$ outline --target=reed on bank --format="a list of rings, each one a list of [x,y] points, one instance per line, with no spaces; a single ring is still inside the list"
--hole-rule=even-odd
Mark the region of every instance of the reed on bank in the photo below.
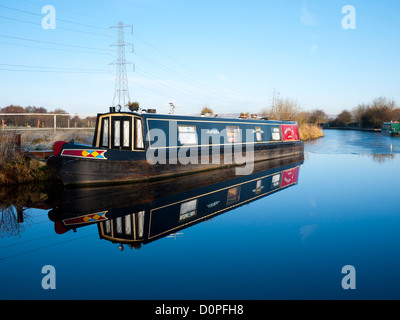
[[[299,124],[299,131],[300,139],[303,141],[309,141],[323,137],[324,137],[324,135],[323,131],[320,126],[316,125],[317,124],[306,123],[303,123]]]
[[[79,143],[87,144],[91,141],[93,134],[93,130],[82,130],[78,131],[59,132],[55,135],[50,130],[47,134],[44,132],[29,132],[22,134],[21,148],[16,148],[15,139],[15,134],[6,132],[0,132],[0,185],[14,185],[24,183],[40,182],[54,180],[58,180],[58,176],[52,171],[45,166],[32,165],[34,160],[32,160],[22,153],[22,149],[33,150],[47,150],[52,149],[53,142],[59,140],[68,141],[72,139]]]
[[[45,168],[38,168],[36,169],[30,165],[30,161],[21,151],[21,150],[15,147],[15,138],[13,134],[5,133],[0,133],[0,185],[11,185],[32,182],[46,181],[53,178],[53,174]]]
[[[287,99],[278,99],[269,109],[265,108],[259,113],[263,116],[267,116],[271,120],[290,120],[297,121],[299,129],[299,133],[301,141],[308,141],[320,138],[324,136],[322,128],[322,123],[324,123],[327,116],[324,111],[320,110],[315,110],[308,112],[303,111],[296,101],[294,101]]]

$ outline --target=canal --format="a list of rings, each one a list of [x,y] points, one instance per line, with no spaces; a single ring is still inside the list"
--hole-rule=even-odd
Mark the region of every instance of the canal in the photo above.
[[[239,177],[226,181],[218,180],[217,174],[210,178],[215,186],[206,185],[209,181],[202,176],[190,190],[184,189],[194,181],[177,183],[146,189],[95,190],[82,194],[34,187],[2,190],[0,232],[0,299],[400,299],[400,223],[399,196],[400,139],[382,136],[378,133],[351,131],[325,130],[325,137],[306,144],[305,160],[274,163],[248,179]],[[55,289],[45,289],[46,283],[55,285]]]

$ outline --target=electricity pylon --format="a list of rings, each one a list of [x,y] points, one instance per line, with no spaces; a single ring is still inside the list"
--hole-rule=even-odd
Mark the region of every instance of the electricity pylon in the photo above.
[[[118,42],[109,46],[116,46],[118,51],[117,60],[110,64],[112,65],[116,65],[115,92],[114,90],[113,106],[115,106],[117,101],[121,107],[124,107],[130,102],[129,91],[127,73],[126,64],[134,64],[131,62],[127,62],[125,56],[125,46],[133,46],[133,45],[124,41],[124,28],[131,28],[131,33],[133,33],[133,25],[127,25],[120,21],[117,25],[110,27],[114,29],[117,28],[118,30]]]

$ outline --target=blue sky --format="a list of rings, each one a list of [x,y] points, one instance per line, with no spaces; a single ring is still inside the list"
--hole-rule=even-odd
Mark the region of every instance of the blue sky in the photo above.
[[[116,48],[108,46],[116,42],[117,33],[108,29],[120,21],[133,25],[134,35],[126,28],[125,41],[134,44],[134,53],[127,47],[126,58],[135,64],[135,71],[128,65],[130,99],[138,101],[143,108],[156,108],[161,114],[168,111],[167,102],[175,100],[178,113],[187,114],[197,113],[207,104],[217,113],[244,112],[257,112],[270,105],[274,88],[284,98],[297,101],[304,110],[323,109],[329,114],[338,114],[344,109],[351,109],[361,103],[367,103],[378,96],[385,96],[400,102],[399,84],[400,64],[400,5],[400,1],[312,0],[228,0],[108,0],[104,1],[46,0],[0,0],[0,63],[1,81],[0,107],[15,104],[23,106],[42,106],[50,110],[62,108],[71,113],[93,114],[107,111],[113,100],[115,77],[114,66],[108,65],[116,59]],[[42,29],[42,8],[51,4],[56,10],[56,30]],[[342,7],[352,5],[356,11],[356,30],[342,29]]]

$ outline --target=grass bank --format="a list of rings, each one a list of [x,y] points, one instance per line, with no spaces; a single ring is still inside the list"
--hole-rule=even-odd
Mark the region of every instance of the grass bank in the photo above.
[[[321,123],[324,123],[324,119],[327,115],[321,110],[315,110],[311,112],[304,112],[297,102],[287,99],[278,99],[269,109],[265,108],[260,112],[260,115],[266,116],[271,120],[287,120],[289,119],[298,123],[300,139],[303,141],[308,141],[320,138],[324,136],[323,131],[320,126]]]
[[[32,160],[15,148],[15,133],[0,132],[0,185],[15,185],[25,183],[35,183],[49,181],[58,181],[58,176],[52,171],[45,166],[40,167]],[[22,133],[21,141],[21,149],[32,150],[51,150],[54,142],[58,140],[67,141],[74,139],[77,143],[90,144],[93,136],[93,130],[86,131],[80,130],[79,131],[57,132],[56,136],[53,131],[29,132]]]
[[[35,183],[43,181],[48,181],[56,178],[55,174],[45,167],[39,167],[32,166],[29,158],[28,158],[21,152],[15,148],[15,139],[14,134],[2,133],[0,136],[0,185],[14,185],[24,183]]]
[[[323,137],[324,137],[323,131],[320,126],[319,126],[315,124],[303,123],[299,123],[299,129],[300,139],[303,141],[309,141]]]

